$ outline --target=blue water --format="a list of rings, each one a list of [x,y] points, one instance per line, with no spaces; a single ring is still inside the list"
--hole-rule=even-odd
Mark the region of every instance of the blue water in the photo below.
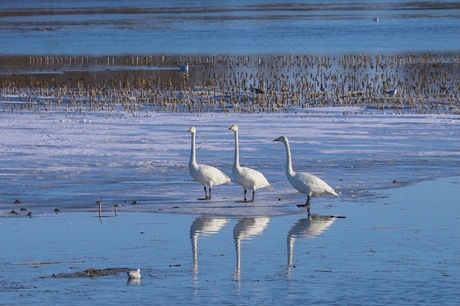
[[[117,217],[107,211],[101,223],[96,212],[64,213],[43,215],[30,218],[0,218],[0,226],[3,236],[0,240],[0,305],[78,305],[82,304],[103,305],[211,305],[377,305],[458,305],[460,298],[458,290],[460,274],[458,238],[460,234],[458,217],[452,212],[456,207],[458,197],[454,192],[460,182],[460,178],[449,178],[415,185],[403,190],[394,190],[374,205],[349,204],[334,208],[330,212],[345,214],[347,218],[318,220],[317,216],[295,215],[272,217],[221,218],[186,215],[172,215],[120,212]],[[52,274],[75,273],[90,268],[105,268],[109,267],[141,269],[143,276],[138,285],[127,283],[126,273],[96,278],[52,278]]]
[[[224,53],[229,54],[284,53],[313,54],[435,52],[456,51],[460,50],[460,5],[459,1],[370,1],[350,2],[341,0],[325,1],[222,1],[149,1],[145,0],[127,1],[33,1],[19,0],[0,3],[0,54],[149,54],[153,53],[196,54]]]

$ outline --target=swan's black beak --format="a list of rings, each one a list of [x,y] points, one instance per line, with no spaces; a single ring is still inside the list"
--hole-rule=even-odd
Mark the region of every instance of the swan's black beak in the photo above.
[[[280,141],[280,137],[277,138],[272,141]]]

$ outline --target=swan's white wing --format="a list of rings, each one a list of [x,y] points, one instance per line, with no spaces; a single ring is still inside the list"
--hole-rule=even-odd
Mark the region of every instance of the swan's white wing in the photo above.
[[[231,184],[231,179],[224,173],[220,170],[212,166],[206,165],[198,165],[196,169],[197,174],[197,178],[194,179],[205,185],[215,186],[227,183]]]
[[[234,168],[233,171],[234,180],[240,185],[248,189],[257,189],[267,187],[271,188],[270,184],[263,174],[257,170],[246,167],[240,167],[238,168]]]
[[[289,181],[293,187],[302,193],[312,196],[316,197],[324,195],[338,195],[328,184],[318,177],[309,173],[303,172],[295,173],[295,176],[289,177]]]

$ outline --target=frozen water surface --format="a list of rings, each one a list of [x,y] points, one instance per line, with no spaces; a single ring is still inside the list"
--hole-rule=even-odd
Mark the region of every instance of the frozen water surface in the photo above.
[[[437,178],[460,175],[460,148],[459,117],[454,115],[402,115],[353,109],[330,108],[326,109],[303,109],[281,114],[237,114],[233,113],[175,114],[147,112],[134,116],[119,112],[114,113],[94,112],[72,113],[53,111],[40,114],[22,113],[0,115],[0,136],[2,140],[0,151],[1,201],[0,215],[8,215],[16,199],[24,206],[36,213],[50,212],[57,208],[64,211],[94,210],[97,200],[102,199],[104,209],[112,210],[117,203],[124,211],[266,216],[288,214],[298,209],[294,205],[304,203],[305,197],[291,187],[285,177],[285,146],[271,140],[285,134],[290,140],[295,170],[312,172],[328,182],[341,196],[313,200],[313,212],[320,213],[327,211],[330,206],[340,206],[344,199],[368,203],[379,197],[379,190]],[[213,201],[196,201],[203,195],[202,185],[192,181],[188,171],[188,163],[190,152],[190,133],[186,132],[191,125],[197,127],[197,162],[213,165],[230,175],[233,161],[234,140],[232,132],[227,129],[232,124],[238,124],[240,129],[241,163],[255,168],[264,173],[274,188],[258,190],[256,204],[235,203],[242,198],[242,187],[235,184],[216,186],[213,190]]]

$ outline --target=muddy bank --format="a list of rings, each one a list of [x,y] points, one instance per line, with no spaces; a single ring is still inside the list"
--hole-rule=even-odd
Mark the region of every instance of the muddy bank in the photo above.
[[[83,271],[80,271],[72,273],[61,273],[53,274],[49,276],[43,276],[39,277],[42,279],[51,278],[80,278],[87,277],[92,278],[96,277],[111,276],[120,274],[124,274],[126,277],[126,272],[133,270],[134,269],[124,268],[106,268],[100,269],[94,268],[90,268]]]

